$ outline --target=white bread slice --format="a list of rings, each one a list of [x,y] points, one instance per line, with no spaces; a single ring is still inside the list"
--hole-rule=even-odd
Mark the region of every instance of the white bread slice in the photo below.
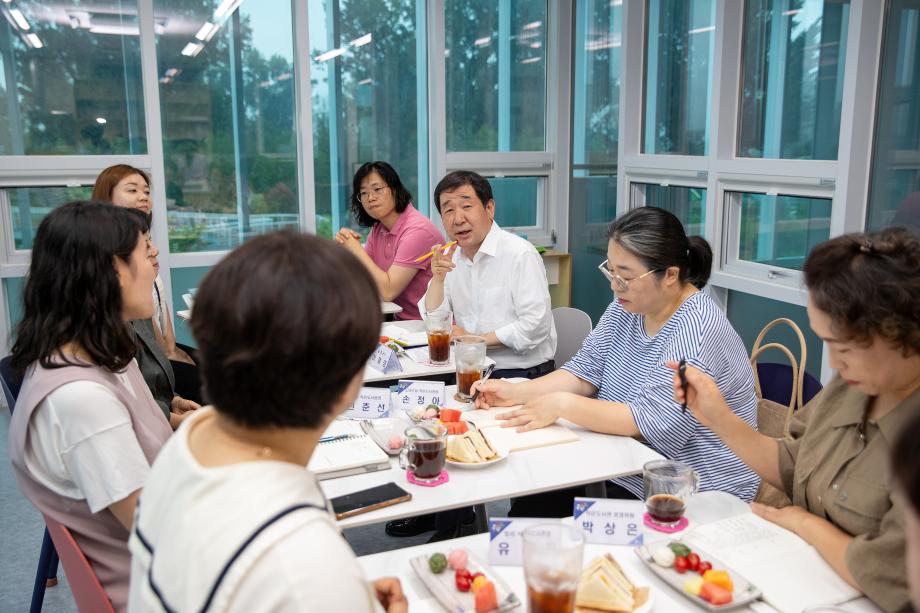
[[[583,571],[576,593],[576,606],[614,612],[632,612],[636,606],[635,587],[612,557],[608,555],[597,558]]]
[[[492,460],[499,455],[480,431],[474,430],[466,433],[476,449],[476,451],[482,461]]]
[[[476,463],[481,461],[473,445],[469,439],[464,436],[455,436],[449,438],[447,445],[446,452],[447,458],[453,461],[468,463]]]

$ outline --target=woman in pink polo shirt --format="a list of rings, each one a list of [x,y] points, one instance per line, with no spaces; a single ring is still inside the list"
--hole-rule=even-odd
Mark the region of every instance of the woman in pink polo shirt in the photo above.
[[[430,259],[420,263],[414,262],[418,257],[428,252],[433,244],[443,244],[444,239],[431,220],[414,208],[411,202],[411,195],[403,185],[396,171],[386,162],[376,161],[363,164],[353,177],[352,207],[356,222],[361,226],[372,228],[364,247],[360,244],[360,235],[348,227],[340,229],[334,239],[350,250],[366,267],[374,279],[383,300],[394,302],[403,309],[396,319],[421,319],[417,305],[426,291],[431,276]]]

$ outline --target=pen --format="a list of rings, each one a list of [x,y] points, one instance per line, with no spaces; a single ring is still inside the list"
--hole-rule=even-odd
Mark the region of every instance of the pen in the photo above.
[[[495,368],[495,363],[488,366],[484,372],[480,380],[481,384],[484,384],[489,378],[493,372]],[[474,403],[480,393],[481,387],[479,387],[474,393],[470,399],[470,403]]]
[[[331,442],[335,441],[349,438],[350,435],[344,434],[340,435],[333,435],[329,436],[321,437],[319,441],[321,443]]]
[[[414,260],[417,263],[421,262],[428,259],[434,255],[436,250],[432,250]],[[457,243],[457,241],[452,241],[440,247],[446,254],[446,250]]]
[[[682,413],[686,413],[687,407],[687,389],[688,385],[686,377],[686,368],[687,366],[686,359],[682,358],[679,362],[678,374],[680,379],[681,385],[684,395],[684,400],[682,404]]]

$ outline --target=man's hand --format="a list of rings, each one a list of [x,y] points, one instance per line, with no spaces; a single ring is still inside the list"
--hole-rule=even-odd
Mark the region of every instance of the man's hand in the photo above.
[[[448,273],[455,268],[452,258],[457,248],[457,244],[453,245],[444,254],[443,246],[439,244],[431,246],[434,253],[432,257],[431,267],[433,278],[439,281],[443,281]]]

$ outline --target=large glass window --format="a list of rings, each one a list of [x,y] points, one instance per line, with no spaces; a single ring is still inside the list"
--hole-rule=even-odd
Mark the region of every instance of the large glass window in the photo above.
[[[541,151],[545,149],[546,58],[547,5],[545,0],[452,0],[445,3],[446,126],[448,151]]]
[[[733,199],[740,199],[740,230],[738,248],[738,259],[781,268],[801,270],[808,254],[813,247],[829,238],[832,199],[782,195],[770,195],[751,193],[735,193],[728,196]]]
[[[745,157],[810,159],[836,159],[837,155],[850,0],[748,0],[745,4],[740,126],[738,156]]]
[[[100,0],[88,3],[71,0],[44,2],[32,0],[6,1],[0,4],[0,116],[0,155],[146,154],[146,142],[136,2],[132,0]]]
[[[573,264],[572,305],[586,312],[597,322],[612,297],[609,285],[596,271],[597,265],[606,258],[606,229],[617,213],[617,168],[622,18],[622,3],[605,0],[578,0],[575,5],[575,26],[572,121],[572,166],[569,207],[569,246]]]
[[[700,236],[704,235],[706,188],[651,184],[640,184],[634,183],[633,188],[638,197],[634,201],[636,206],[652,206],[662,208],[672,213],[680,219],[688,236],[696,235]]]
[[[522,227],[538,226],[537,211],[542,209],[541,203],[544,198],[545,179],[541,177],[488,177],[493,192],[493,196],[496,204],[495,221],[503,228]]]
[[[883,42],[875,138],[869,196],[867,226],[871,231],[892,225],[904,225],[920,229],[920,4],[912,0],[891,0],[886,18]]]
[[[261,0],[254,2],[195,0],[154,0],[155,14],[165,23],[156,36],[170,245],[171,252],[224,250],[234,248],[251,235],[299,225],[291,3],[287,0]]]
[[[427,74],[425,26],[425,3],[419,0],[397,0],[385,3],[374,0],[310,0],[308,4],[310,26],[314,162],[317,234],[330,236],[343,226],[356,226],[350,208],[353,173],[365,162],[383,160],[392,165],[411,194],[416,207],[427,214],[430,200],[427,172]]]
[[[650,154],[706,155],[708,151],[710,96],[715,35],[715,0],[647,0],[646,55],[644,94],[643,152]]]
[[[35,187],[7,188],[0,191],[0,202],[4,202],[8,206],[14,249],[19,250],[27,250],[32,248],[32,244],[35,234],[42,219],[54,208],[66,202],[89,199],[92,192],[92,186],[72,187],[52,187]],[[0,215],[5,215],[4,211],[0,210]]]

